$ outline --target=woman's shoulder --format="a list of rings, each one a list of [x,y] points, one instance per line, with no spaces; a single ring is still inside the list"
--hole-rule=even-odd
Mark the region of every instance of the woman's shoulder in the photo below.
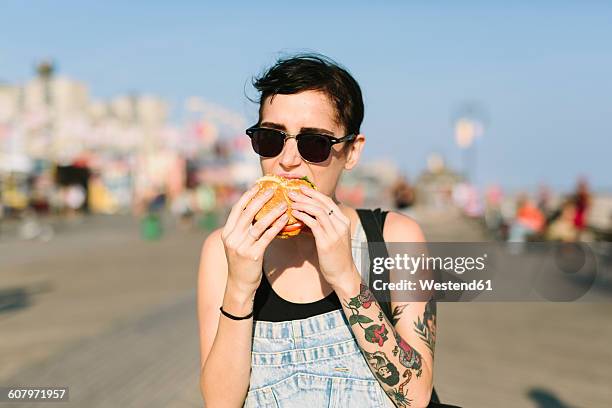
[[[227,272],[227,260],[226,260],[224,247],[221,235],[222,233],[222,228],[218,228],[209,233],[202,244],[200,255],[200,266],[199,270],[200,278],[204,275],[208,275],[214,272],[218,279],[225,279]]]
[[[383,230],[383,236],[386,242],[424,242],[425,240],[424,234],[419,224],[411,217],[400,212],[392,211],[388,211],[386,217]]]
[[[202,245],[202,251],[206,251],[208,253],[215,253],[222,249],[223,252],[222,232],[223,228],[220,227],[214,230],[207,235]]]

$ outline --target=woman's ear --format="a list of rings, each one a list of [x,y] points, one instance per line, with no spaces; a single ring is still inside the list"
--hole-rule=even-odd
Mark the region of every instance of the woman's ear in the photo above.
[[[346,148],[346,160],[344,166],[344,170],[351,170],[358,162],[361,155],[362,150],[365,144],[365,136],[360,133],[356,137]]]

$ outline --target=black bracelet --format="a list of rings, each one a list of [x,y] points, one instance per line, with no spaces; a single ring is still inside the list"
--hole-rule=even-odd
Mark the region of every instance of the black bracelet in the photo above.
[[[223,310],[222,305],[220,308],[221,313],[227,317],[233,320],[242,320],[250,318],[253,316],[253,311],[251,311],[251,313],[245,316],[241,317],[235,316]]]

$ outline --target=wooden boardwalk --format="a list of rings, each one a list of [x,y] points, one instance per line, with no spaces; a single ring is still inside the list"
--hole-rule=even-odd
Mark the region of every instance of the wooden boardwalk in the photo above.
[[[194,289],[198,252],[203,237],[199,232],[171,233],[158,243],[140,242],[132,224],[120,223],[109,228],[98,226],[83,235],[77,232],[38,247],[37,258],[28,253],[34,243],[0,243],[0,251],[10,249],[8,258],[0,257],[0,266],[5,278],[0,289],[25,287],[26,299],[20,307],[0,313],[0,385],[69,386],[71,401],[60,406],[81,407],[160,407],[181,408],[202,406],[198,388],[199,357]],[[435,384],[443,401],[467,407],[609,407],[612,400],[612,353],[609,345],[612,339],[612,303],[586,304],[518,303],[440,303],[438,310],[438,343],[436,349]],[[421,223],[429,241],[477,241],[485,238],[477,224],[451,213],[437,214],[418,212],[413,215]],[[0,407],[27,407],[41,404],[0,404]]]
[[[146,315],[110,328],[100,335],[70,344],[65,349],[46,360],[28,367],[12,377],[8,385],[22,385],[69,386],[70,401],[60,406],[75,407],[165,407],[184,408],[201,406],[201,399],[197,392],[198,352],[196,318],[194,309],[195,293],[189,293],[167,305],[156,308]],[[17,408],[40,406],[39,403],[17,403],[0,405]]]
[[[69,386],[70,402],[60,406],[81,407],[196,407],[202,406],[197,383],[199,356],[195,307],[195,283],[199,250],[205,234],[198,231],[180,232],[172,228],[160,242],[145,242],[140,239],[137,222],[128,217],[87,219],[82,224],[64,225],[50,243],[0,240],[0,270],[2,274],[0,293],[11,294],[4,303],[15,303],[0,314],[0,384],[7,386]],[[41,405],[21,403],[16,404],[0,403],[0,407],[24,407]]]

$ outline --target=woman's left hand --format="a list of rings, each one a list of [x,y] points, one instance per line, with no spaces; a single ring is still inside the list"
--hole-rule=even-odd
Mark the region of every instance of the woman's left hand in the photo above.
[[[293,191],[288,194],[291,201],[292,215],[311,229],[315,239],[321,273],[332,287],[345,280],[344,278],[354,272],[355,264],[352,256],[350,222],[331,198],[316,190],[304,186],[300,187],[302,194]]]

